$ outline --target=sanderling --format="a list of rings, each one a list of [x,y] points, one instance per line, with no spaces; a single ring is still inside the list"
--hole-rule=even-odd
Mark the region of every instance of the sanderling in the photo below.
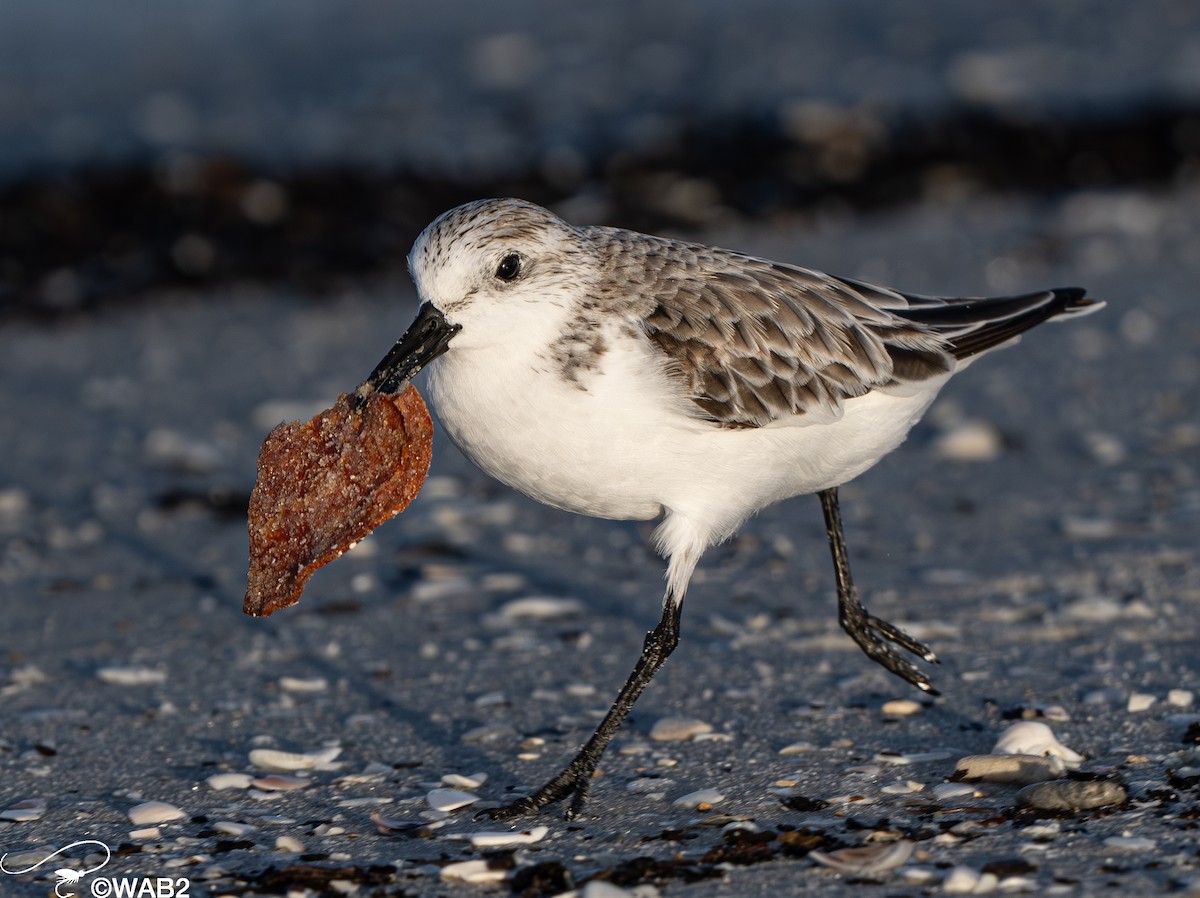
[[[928,647],[865,609],[856,596],[839,516],[837,487],[866,470],[901,442],[949,377],[983,354],[1045,320],[1091,312],[1102,306],[1074,287],[999,298],[934,298],[909,294],[726,250],[605,227],[575,227],[528,201],[500,199],[472,202],[444,213],[419,235],[407,261],[421,301],[417,318],[359,390],[396,392],[427,366],[429,392],[445,430],[468,457],[494,478],[552,507],[610,519],[662,519],[653,537],[668,566],[661,621],[646,636],[641,656],[606,717],[567,767],[539,790],[496,813],[509,818],[570,797],[568,817],[581,809],[601,755],[635,701],[678,643],[681,606],[690,577],[705,549],[726,539],[752,514],[782,498],[819,493],[834,563],[840,624],[871,658],[916,687],[934,692],[926,676],[897,647],[929,663],[937,660]]]

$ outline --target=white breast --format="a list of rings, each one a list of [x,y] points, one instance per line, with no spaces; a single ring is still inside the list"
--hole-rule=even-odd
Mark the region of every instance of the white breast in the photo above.
[[[688,414],[689,403],[658,367],[658,357],[646,341],[625,333],[612,333],[597,369],[583,373],[581,386],[566,379],[544,354],[513,347],[476,347],[449,351],[429,366],[429,393],[446,431],[463,452],[488,474],[541,502],[562,509],[605,518],[649,519],[666,509],[687,517],[714,542],[729,535],[746,517],[772,502],[847,482],[900,443],[937,392],[939,382],[913,396],[893,396],[875,392],[847,402],[843,418],[827,423],[806,423],[803,417],[757,429],[721,429]]]

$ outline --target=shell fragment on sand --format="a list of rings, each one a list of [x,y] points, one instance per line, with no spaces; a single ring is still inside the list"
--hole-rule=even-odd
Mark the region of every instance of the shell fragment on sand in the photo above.
[[[423,485],[431,459],[432,425],[425,403],[412,385],[396,397],[369,393],[359,411],[354,395],[342,394],[334,406],[305,423],[280,424],[265,439],[258,458],[258,476],[249,507],[250,567],[243,611],[254,616],[266,615],[297,602],[308,579],[316,570],[343,554],[367,533],[408,506]]]

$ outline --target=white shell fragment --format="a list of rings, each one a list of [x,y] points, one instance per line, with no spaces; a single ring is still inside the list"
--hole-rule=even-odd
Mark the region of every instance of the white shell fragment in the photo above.
[[[664,717],[655,722],[649,734],[650,739],[657,741],[683,741],[692,739],[699,735],[711,733],[713,728],[710,724],[696,719],[676,717]]]
[[[706,788],[689,793],[674,800],[673,805],[677,807],[693,810],[699,809],[706,810],[724,800],[725,795],[716,789]]]
[[[579,599],[541,596],[531,596],[510,601],[501,606],[498,613],[501,619],[508,621],[533,619],[538,620],[551,620],[581,614],[585,609],[583,604]]]
[[[130,686],[162,684],[167,680],[165,671],[139,666],[112,666],[99,669],[96,675],[101,681],[116,685]]]
[[[248,774],[240,773],[220,773],[208,777],[206,782],[211,789],[218,791],[230,789],[246,789],[250,787],[254,778]]]
[[[1068,768],[1076,768],[1083,762],[1084,758],[1058,741],[1050,727],[1039,721],[1023,721],[1014,724],[1002,733],[992,751],[996,754],[1007,754],[1028,755],[1057,758]]]
[[[479,801],[479,796],[454,789],[438,788],[430,791],[426,796],[426,800],[430,807],[436,810],[449,812],[469,805]]]
[[[1127,703],[1127,711],[1130,713],[1138,713],[1147,710],[1154,705],[1157,700],[1154,695],[1143,693],[1134,693],[1129,696]]]
[[[328,688],[328,682],[324,677],[300,678],[288,676],[282,676],[279,680],[280,688],[285,691],[299,693],[310,693],[323,691]]]
[[[948,894],[985,894],[994,890],[998,884],[1000,878],[992,873],[982,873],[969,867],[960,865],[952,869],[950,873],[942,883],[942,890]]]
[[[306,788],[312,784],[311,780],[298,777],[280,774],[271,774],[266,776],[253,779],[251,785],[259,789],[270,791],[289,791]]]
[[[313,769],[331,769],[330,765],[341,752],[341,747],[333,747],[317,751],[300,753],[271,749],[254,749],[249,754],[249,760],[255,766],[269,771],[284,772]]]
[[[1156,848],[1157,844],[1155,840],[1143,837],[1115,836],[1104,839],[1104,843],[1106,847],[1114,850],[1138,853],[1144,853],[1152,851]]]
[[[275,847],[278,851],[298,854],[304,852],[306,848],[305,844],[293,836],[287,835],[281,835],[275,839]]]
[[[908,840],[901,839],[893,842],[873,844],[859,847],[842,849],[826,853],[815,850],[809,853],[808,857],[823,865],[842,873],[864,876],[872,876],[888,872],[906,863],[911,856],[916,844]]]
[[[215,832],[236,837],[244,837],[256,831],[256,827],[252,825],[233,821],[216,821],[212,827]]]
[[[961,780],[1019,784],[1028,784],[1057,779],[1063,772],[1062,763],[1056,758],[996,754],[992,755],[975,755],[962,758],[956,764],[956,777]]]
[[[475,859],[448,864],[440,870],[441,879],[448,882],[462,882],[476,884],[492,884],[504,881],[507,874],[505,870],[492,868],[486,860],[480,859]]]
[[[488,774],[484,772],[478,772],[470,775],[448,774],[441,777],[441,784],[447,788],[460,790],[465,792],[477,789],[484,785],[488,778]]]
[[[31,822],[37,820],[43,816],[47,809],[47,802],[42,799],[30,799],[19,801],[0,812],[0,819],[15,822]]]
[[[468,839],[474,848],[489,848],[531,844],[542,840],[549,833],[549,828],[543,824],[527,830],[518,832],[496,831],[487,831],[471,834]]]
[[[1168,692],[1167,699],[1168,704],[1174,707],[1187,707],[1191,706],[1194,700],[1194,695],[1193,691],[1185,689],[1172,689]]]
[[[914,715],[920,713],[925,707],[918,702],[911,699],[893,699],[884,703],[881,708],[881,712],[886,716],[891,717],[905,717]]]
[[[990,461],[999,457],[1003,450],[1003,438],[994,425],[985,420],[968,420],[957,424],[944,432],[935,440],[933,447],[934,452],[939,458],[956,461],[967,461],[971,462]]]
[[[183,818],[187,815],[179,808],[169,803],[158,801],[149,801],[135,806],[129,810],[128,815],[132,823],[139,826],[163,823]]]
[[[976,797],[977,791],[973,786],[967,783],[941,783],[936,785],[930,790],[935,799],[944,803],[953,803],[972,800]]]

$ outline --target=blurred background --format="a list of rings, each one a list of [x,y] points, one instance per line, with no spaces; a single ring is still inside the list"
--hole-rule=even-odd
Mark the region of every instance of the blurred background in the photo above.
[[[206,288],[231,281],[289,285],[316,296],[377,274],[395,275],[414,236],[435,214],[463,200],[510,193],[549,204],[579,223],[609,223],[694,236],[746,222],[794,227],[914,203],[964,203],[983,193],[1060,195],[1069,191],[1134,187],[1168,192],[1196,182],[1200,157],[1200,6],[1190,0],[1072,0],[977,5],[945,0],[908,4],[854,0],[559,3],[552,0],[451,3],[291,0],[79,4],[13,0],[0,6],[0,316],[54,316],[135,300],[164,288]]]
[[[121,848],[123,871],[201,870],[233,894],[267,894],[281,813],[313,858],[354,856],[363,884],[403,881],[438,887],[436,857],[460,856],[466,843],[376,835],[365,802],[416,814],[432,775],[492,771],[486,794],[548,777],[601,713],[658,614],[662,567],[642,522],[601,522],[540,507],[489,480],[438,435],[430,479],[404,515],[315,576],[300,606],[262,621],[244,616],[247,502],[263,437],[280,420],[308,418],[359,383],[409,323],[416,303],[403,257],[434,215],[471,198],[510,194],[545,203],[571,220],[670,233],[916,292],[973,295],[1079,284],[1109,303],[1100,315],[1039,332],[954,379],[903,447],[841,492],[856,578],[871,609],[936,646],[943,701],[890,728],[871,710],[902,690],[837,630],[826,536],[813,499],[772,506],[705,558],[689,591],[685,641],[618,739],[636,742],[658,716],[694,716],[737,738],[682,746],[676,792],[717,785],[765,827],[813,822],[780,804],[769,784],[802,764],[805,795],[870,797],[818,824],[842,845],[862,842],[862,819],[916,820],[861,767],[882,751],[987,750],[1004,719],[1049,705],[1071,709],[1063,739],[1103,771],[1123,771],[1137,801],[1062,828],[1062,843],[1038,856],[1038,888],[1154,895],[1195,880],[1195,785],[1176,778],[1199,723],[1159,697],[1200,695],[1200,315],[1200,4],[1193,0],[920,0],[603,0],[187,0],[3,0],[0,4],[0,742],[0,847],[67,844],[87,833]],[[704,887],[677,855],[722,850],[722,828],[702,823],[677,842],[694,813],[632,792],[644,759],[610,751],[595,801],[609,816],[557,832],[542,855],[582,881],[608,865],[652,853],[676,895],[791,894],[797,866],[765,863]],[[347,769],[378,772],[381,784],[323,777],[276,803],[204,786],[212,771],[245,771],[250,747],[313,749],[343,739]],[[1030,831],[998,825],[950,845],[927,843],[940,869],[1024,856]],[[176,803],[184,814],[162,836],[130,834],[128,808],[149,798]],[[509,620],[506,602],[531,596],[578,598],[586,611],[546,621]],[[1130,829],[1160,842],[1138,863],[1103,842]],[[248,821],[259,832],[231,841],[202,821]],[[822,894],[863,895],[861,880],[822,880]],[[922,819],[923,839],[955,823],[936,809]],[[799,739],[818,747],[798,761],[779,751]],[[1011,804],[993,797],[992,822],[1009,819]],[[904,774],[938,781],[952,766]]]

